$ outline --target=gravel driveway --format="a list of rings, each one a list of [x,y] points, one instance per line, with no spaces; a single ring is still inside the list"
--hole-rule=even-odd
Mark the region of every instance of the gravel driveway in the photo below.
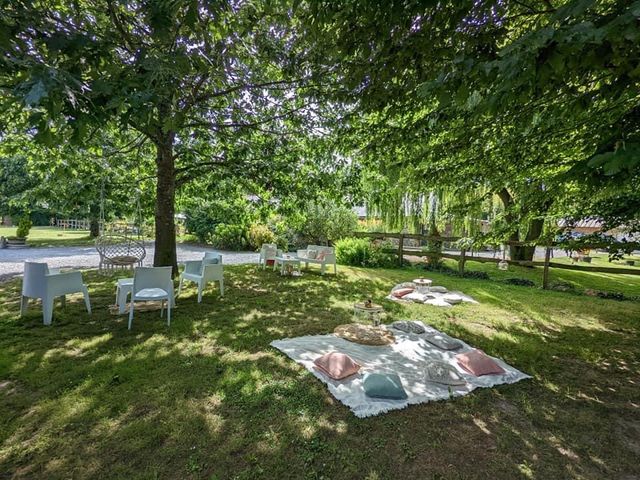
[[[0,249],[0,281],[23,273],[23,261],[28,260],[48,263],[49,267],[66,268],[98,268],[99,258],[95,247],[86,246],[82,247],[51,247],[16,249]],[[180,244],[177,248],[178,262],[201,259],[204,252],[217,252],[222,254],[224,264],[258,263],[259,254],[255,252],[228,252],[197,246]],[[145,266],[153,264],[154,246],[146,245],[147,255],[143,262]]]

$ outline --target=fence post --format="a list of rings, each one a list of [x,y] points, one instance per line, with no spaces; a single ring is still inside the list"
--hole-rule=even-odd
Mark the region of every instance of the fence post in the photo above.
[[[545,252],[544,268],[543,273],[543,289],[548,289],[549,277],[549,267],[551,252],[552,250],[550,246],[547,246]]]
[[[400,234],[399,240],[398,251],[398,258],[399,266],[402,267],[403,263],[403,254],[404,256],[403,250],[404,238],[404,234]]]
[[[459,263],[458,268],[459,266],[459,272],[460,274],[464,273],[465,261],[465,250],[466,249],[462,248],[460,254]]]

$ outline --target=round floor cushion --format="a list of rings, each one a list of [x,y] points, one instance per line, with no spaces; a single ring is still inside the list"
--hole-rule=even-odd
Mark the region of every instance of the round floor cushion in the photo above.
[[[388,345],[395,342],[395,336],[384,327],[352,323],[354,324],[348,324],[340,325],[334,329],[334,334],[338,337],[348,340],[352,342],[366,345],[377,346]]]
[[[460,296],[456,294],[446,294],[442,296],[442,299],[446,302],[452,305],[458,304],[462,302],[463,298]]]

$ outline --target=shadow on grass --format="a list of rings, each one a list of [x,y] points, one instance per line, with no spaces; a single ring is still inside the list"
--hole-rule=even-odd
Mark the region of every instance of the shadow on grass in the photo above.
[[[351,305],[365,296],[381,299],[394,283],[412,278],[412,271],[343,269],[337,277],[309,273],[300,278],[284,278],[253,266],[226,268],[225,298],[218,297],[216,289],[208,289],[202,304],[197,304],[193,287],[180,297],[169,329],[155,312],[136,314],[132,332],[126,330],[126,318],[111,316],[106,307],[113,302],[114,278],[87,274],[95,314],[89,317],[78,300],[69,301],[65,310],[57,308],[53,327],[42,327],[40,308],[33,308],[25,319],[18,318],[18,280],[0,285],[0,299],[7,300],[0,314],[0,472],[8,472],[9,478],[366,478],[615,478],[639,473],[632,449],[640,447],[634,434],[640,423],[636,394],[639,380],[637,306],[598,299],[564,303],[558,294],[537,291],[538,301],[527,289],[440,277],[438,282],[474,295],[483,303],[449,309],[384,302],[391,319],[416,316],[534,375],[534,381],[479,391],[453,401],[420,405],[374,418],[358,420],[309,373],[268,345],[273,339],[331,332],[335,326],[351,320]]]

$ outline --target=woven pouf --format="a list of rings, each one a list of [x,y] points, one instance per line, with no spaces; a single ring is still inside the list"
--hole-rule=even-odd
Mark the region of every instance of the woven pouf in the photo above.
[[[348,324],[340,325],[334,329],[334,333],[336,336],[352,342],[366,345],[375,346],[389,345],[395,342],[395,338],[393,334],[384,327],[360,324],[354,324]]]

